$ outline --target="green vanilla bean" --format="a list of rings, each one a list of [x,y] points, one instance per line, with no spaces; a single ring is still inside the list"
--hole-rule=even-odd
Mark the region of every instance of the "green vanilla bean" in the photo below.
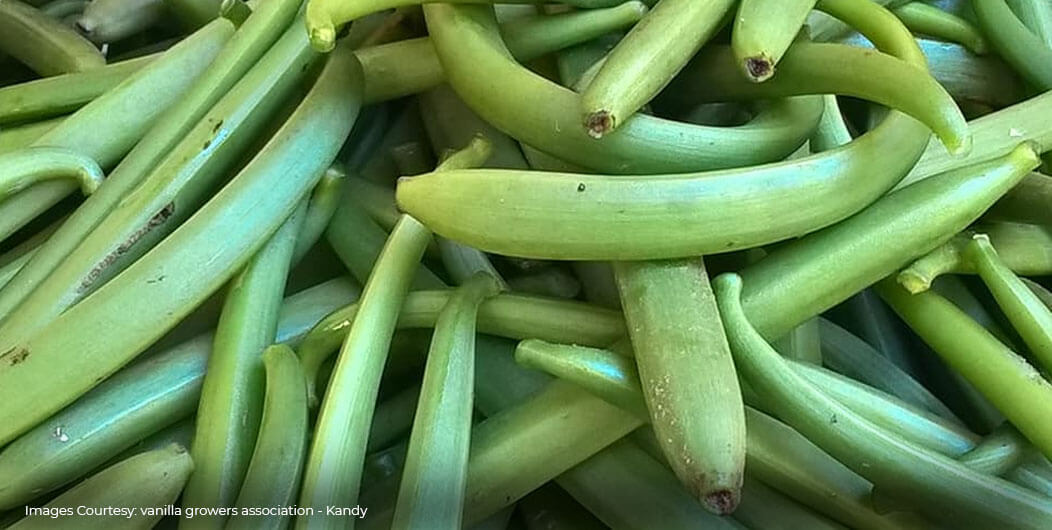
[[[188,221],[117,277],[18,345],[6,350],[0,368],[0,443],[5,443],[78,397],[153,343],[236,273],[281,225],[334,159],[358,112],[362,73],[352,53],[334,53],[302,102],[258,154],[221,190]],[[84,343],[82,334],[101,329],[116,330],[102,339]],[[58,374],[52,368],[57,361],[68,367]],[[224,245],[214,246],[215,234],[223,234]],[[31,384],[37,380],[50,381],[54,386]],[[123,316],[135,314],[134,326]]]
[[[538,337],[547,340],[597,346],[605,346],[625,336],[625,325],[620,312],[584,303],[511,293],[504,293],[483,301],[479,309],[478,322],[479,332],[519,339]],[[301,344],[298,353],[303,363],[313,403],[317,399],[315,383],[322,365],[343,342],[359,310],[357,303],[333,312],[315,326]],[[425,328],[434,326],[441,308],[447,303],[451,290],[438,291],[416,291],[408,294],[398,314],[397,327],[402,328]]]
[[[595,455],[560,475],[555,481],[609,527],[636,530],[659,528],[670,530],[682,530],[701,527],[722,530],[741,530],[741,526],[729,517],[718,517],[708,512],[687,492],[672,473],[628,439],[615,442]],[[734,516],[741,514],[741,507]]]
[[[506,22],[500,26],[501,37],[510,52],[517,60],[526,61],[540,57],[549,52],[583,43],[634,23],[642,17],[644,11],[638,2],[628,1],[616,7],[584,10],[518,19]],[[357,53],[366,73],[366,102],[384,101],[424,91],[442,83],[446,75],[429,37],[406,40],[359,49]]]
[[[501,285],[496,277],[478,272],[456,290],[439,315],[429,351],[399,490],[392,528],[424,528],[454,530],[461,529],[472,421],[476,317],[481,301],[499,293]]]
[[[973,120],[968,123],[975,147],[967,156],[953,156],[947,153],[944,147],[934,142],[930,143],[921,158],[909,173],[897,186],[899,188],[949,170],[960,168],[1006,154],[1016,147],[1020,142],[1032,141],[1041,146],[1039,151],[1044,152],[1052,147],[1052,124],[1042,118],[1052,107],[1052,93],[1046,92],[1024,101]]]
[[[977,19],[992,47],[1025,78],[1041,90],[1052,90],[1052,48],[1046,46],[1040,37],[1029,30],[1015,14],[1004,0],[989,0],[982,2],[974,2],[973,9]]]
[[[576,93],[534,74],[514,61],[502,41],[491,10],[480,6],[429,4],[424,6],[432,42],[451,86],[482,118],[519,141],[571,162],[608,172],[623,173],[690,171],[706,168],[734,167],[782,158],[801,145],[821,113],[818,101],[811,98],[781,101],[768,112],[741,127],[705,127],[666,120],[638,114],[618,128],[622,131],[595,141],[581,128],[566,124],[567,116],[580,114],[580,98]],[[500,83],[499,88],[479,82],[479,70],[489,72],[487,77]],[[698,149],[700,145],[719,145],[718,149]]]
[[[745,286],[743,303],[755,326],[767,337],[778,338],[801,322],[828,309],[948,240],[971,223],[998,198],[1012,187],[1039,162],[1031,146],[1021,145],[1005,157],[943,174],[889,194],[852,217],[829,228],[813,233],[773,251],[764,259],[741,270]],[[842,272],[827,274],[827,267],[836,267]],[[840,269],[838,264],[852,263],[849,269]]]
[[[822,356],[822,364],[834,371],[892,395],[912,405],[936,414],[951,421],[958,421],[953,412],[927,389],[886,357],[863,340],[825,318],[818,317]]]
[[[117,164],[127,152],[135,146],[154,122],[184,95],[217,56],[234,31],[233,25],[225,19],[215,22],[188,37],[164,53],[160,58],[128,78],[119,85],[80,109],[33,142],[34,146],[63,147],[72,149],[92,158],[107,170]],[[62,180],[36,186],[19,194],[18,200],[0,204],[0,239],[4,238],[58,202],[77,188],[74,184]],[[6,314],[12,307],[3,304],[0,314]],[[110,192],[93,194],[94,199]],[[106,182],[114,182],[112,172]],[[65,247],[65,253],[72,249]]]
[[[760,0],[742,0],[735,15],[731,43],[734,56],[741,70],[748,79],[755,82],[762,82],[774,75],[777,64],[799,34],[808,15],[815,6],[817,0],[794,0],[786,2],[777,9],[771,9]]]
[[[992,475],[1003,476],[1011,470],[1017,467],[1022,460],[1023,451],[1030,446],[1023,437],[1014,427],[1006,423],[987,436],[968,452],[960,456],[958,460],[970,467]]]
[[[0,4],[0,50],[20,61],[42,76],[50,76],[87,70],[104,66],[107,62],[98,49],[90,42],[71,28],[50,17],[33,7],[18,0],[6,0]]]
[[[102,67],[84,71],[54,76],[0,88],[0,124],[22,122],[52,117],[76,110],[117,86],[136,72],[158,59],[158,55],[153,54],[111,64]]]
[[[353,276],[363,283],[367,280],[387,237],[387,231],[370,218],[367,213],[350,200],[346,200],[336,210],[326,229],[325,236],[327,241]],[[445,282],[424,265],[416,270],[413,287],[432,289],[442,288],[446,286]],[[345,197],[351,194],[351,189],[345,189]],[[343,171],[342,167],[334,167],[334,170]],[[344,179],[349,183],[351,179]]]
[[[1052,371],[1052,312],[1041,301],[1004,262],[986,234],[978,233],[964,249],[965,256],[973,265],[1005,315],[1019,334],[1039,367],[1047,372]]]
[[[263,352],[263,360],[266,370],[266,391],[259,433],[248,469],[235,505],[239,509],[237,514],[229,519],[225,528],[236,529],[281,529],[287,527],[289,517],[276,515],[256,516],[244,513],[252,508],[290,506],[294,505],[306,451],[309,424],[305,380],[295,353],[286,345],[272,345]]]
[[[45,147],[28,147],[15,152],[0,155],[0,201],[7,200],[22,190],[41,182],[57,179],[69,179],[77,182],[84,196],[92,194],[102,182],[104,177],[103,171],[95,161],[77,152],[65,148]]]
[[[783,525],[790,528],[832,529],[844,529],[842,525],[793,500],[757,479],[746,476],[743,488],[743,503],[736,512],[736,518],[749,528],[773,528]]]
[[[265,372],[261,353],[271,343],[276,332],[278,315],[294,248],[302,223],[306,206],[302,203],[234,279],[226,295],[217,326],[212,355],[209,360],[196,417],[196,430],[190,453],[196,465],[182,496],[182,505],[187,508],[206,507],[228,508],[234,505],[249,467],[262,413]],[[180,527],[186,529],[221,529],[227,517],[202,515],[180,520]]]
[[[18,530],[56,529],[100,529],[119,528],[148,530],[153,527],[165,513],[165,507],[175,501],[193,467],[193,462],[186,449],[174,444],[166,448],[151,451],[134,456],[101,471],[46,504],[45,508],[56,510],[63,508],[75,512],[79,509],[89,510],[93,508],[101,512],[105,507],[129,509],[135,509],[130,517],[122,513],[111,513],[95,515],[69,515],[58,518],[52,518],[45,515],[30,516],[7,528]]]
[[[501,285],[505,286],[504,282],[499,273],[486,255],[479,250],[453,242],[444,238],[437,238],[436,242],[447,273],[455,284],[461,284],[476,273],[484,273],[499,279]],[[467,145],[443,157],[434,171],[442,171],[480,167],[488,160],[493,151],[493,146],[484,136],[476,135]]]
[[[353,528],[353,520],[325,514],[325,506],[357,503],[370,422],[387,353],[398,317],[398,312],[408,291],[410,282],[432,233],[410,216],[403,216],[389,238],[363,291],[360,311],[351,325],[322,403],[315,434],[308,457],[299,505],[316,509],[316,515],[297,517],[296,528]]]
[[[598,139],[614,131],[662,90],[690,59],[720,28],[736,3],[732,0],[712,0],[701,2],[689,0],[659,0],[654,7],[609,53],[594,77],[582,91],[580,103],[585,131],[592,137]]]
[[[28,146],[51,130],[59,126],[66,117],[58,117],[45,120],[9,127],[0,128],[0,154],[14,151]],[[12,230],[7,227],[7,231]]]
[[[81,15],[76,21],[76,28],[90,40],[98,44],[113,42],[143,32],[163,20],[166,14],[163,0],[91,0]]]
[[[1052,9],[1044,3],[1033,0],[1009,0],[1009,5],[1018,18],[1022,21],[1027,28],[1040,37],[1047,47],[1052,48]]]
[[[143,124],[127,147],[132,150],[121,160],[124,151],[105,156],[91,155],[105,168],[120,160],[101,189],[84,203],[44,247],[31,266],[23,270],[13,287],[0,292],[0,315],[7,315],[62,264],[116,208],[123,200],[157,169],[161,162],[196,128],[199,134],[209,134],[216,123],[199,125],[199,121],[221,100],[271,47],[291,21],[300,3],[295,0],[275,0],[262,6],[240,26],[227,43],[193,71],[200,76],[195,83],[186,82],[180,91],[170,96],[171,109],[148,128]],[[67,120],[71,121],[110,97],[117,97],[147,105],[167,83],[185,74],[167,63],[175,60],[176,51],[186,44],[180,43],[162,55],[160,59],[106,95],[93,102]],[[193,34],[187,41],[220,29],[230,31],[232,25],[227,19],[217,19]],[[207,141],[211,147],[213,137],[197,137],[199,143],[181,154],[192,160]],[[69,282],[80,283],[84,276],[51,279],[66,288]],[[51,205],[61,199],[63,190],[53,190]],[[153,82],[153,92],[147,91],[146,80]],[[105,241],[107,246],[115,242],[115,235]],[[142,84],[141,93],[130,90]],[[165,74],[161,81],[151,78]],[[95,114],[96,121],[107,118]],[[47,136],[37,143],[49,142]],[[212,115],[213,120],[226,118]],[[126,112],[136,109],[130,106]]]
[[[40,493],[50,492],[87,473],[132,444],[174,420],[191,415],[199,402],[202,383],[214,336],[207,332],[125,368],[67,407],[21,436],[0,452],[0,508],[11,508],[29,501]],[[326,282],[286,298],[281,312],[275,342],[294,344],[329,311],[357,297],[359,291],[348,280],[340,279]],[[187,438],[193,436],[192,424]]]
[[[1052,395],[1052,386],[1021,357],[1006,346],[945,298],[931,291],[912,295],[890,279],[878,284],[878,292],[893,308],[949,366],[971,383],[1045,455],[1052,454],[1052,430],[1044,417],[1043,407]]]
[[[1052,177],[1037,173],[1031,173],[992,207],[987,212],[984,217],[989,220],[1004,221],[1042,225],[1052,225],[1052,211],[1046,206],[1052,203]]]
[[[733,512],[739,502],[745,462],[745,423],[741,393],[703,261],[695,259],[643,262],[615,262],[614,270],[623,309],[652,423],[666,458],[682,483],[709,511],[721,516]]]
[[[950,512],[969,523],[1017,528],[1042,528],[1052,515],[1052,501],[1012,484],[974,471],[945,456],[930,452],[886,433],[847,408],[824,396],[814,385],[795,374],[749,322],[741,302],[742,278],[734,274],[723,274],[714,281],[717,299],[737,366],[765,401],[775,407],[780,416],[858,473],[868,478],[881,488],[887,488],[916,502],[919,509],[938,517],[944,517]],[[942,480],[943,476],[954,476],[954,481]]]
[[[753,476],[746,475],[743,487],[742,503],[734,515],[734,519],[748,525],[749,528],[767,528],[787,525],[792,528],[831,528],[841,529],[845,527],[831,519],[827,518],[799,503]],[[632,438],[638,446],[655,460],[667,466],[663,459],[652,431],[644,427],[633,433]],[[750,419],[763,415],[750,411]],[[909,527],[904,522],[899,525]],[[870,527],[863,523],[862,528]],[[766,421],[778,422],[770,419]]]
[[[6,318],[0,332],[12,338],[25,337],[110,280],[174,230],[211,196],[218,181],[234,169],[241,155],[305,74],[305,70],[317,56],[308,47],[304,36],[290,27],[285,34],[178,143],[162,160],[142,177],[137,187],[124,195],[84,236],[75,249],[64,257]],[[91,226],[86,223],[71,230]]]
[[[508,505],[624,436],[640,424],[639,420],[571,385],[555,382],[546,386],[547,376],[517,368],[510,352],[515,345],[481,336],[479,342],[476,380],[476,407],[490,417],[473,431],[465,522],[478,521]],[[376,516],[363,521],[363,528],[385,528],[392,508],[373,502],[377,509]]]
[[[298,263],[303,257],[321,238],[324,233],[341,201],[344,182],[346,176],[344,172],[330,167],[323,175],[313,190],[301,228],[297,237],[292,259],[293,264]]]
[[[966,258],[965,250],[971,242],[974,233],[982,233],[987,236],[999,256],[999,260],[1011,271],[1021,275],[1052,275],[1052,229],[1043,226],[1014,223],[992,223],[978,225],[954,238],[912,263],[898,274],[897,281],[913,294],[928,290],[936,278],[945,274],[975,274],[977,270],[974,261]]]
[[[747,467],[761,478],[794,498],[854,527],[865,528],[898,528],[876,514],[861,501],[869,492],[869,484],[823,452],[790,428],[750,407],[746,407],[747,433]],[[550,344],[535,340],[528,340],[520,343],[516,349],[516,360],[522,364],[544,370],[565,379],[642,418],[649,418],[640,388],[638,374],[632,360],[605,351],[588,348]],[[656,446],[658,441],[647,435],[650,441]]]
[[[857,211],[890,188],[909,166],[892,167],[880,153],[885,133],[905,143],[900,148],[916,152],[925,134],[912,119],[894,113],[878,129],[842,147],[810,157],[778,164],[714,173],[628,177],[485,170],[434,173],[402,180],[397,195],[401,207],[426,223],[439,234],[486,251],[519,256],[564,259],[633,259],[677,257],[745,248],[799,234],[835,222]],[[913,40],[902,28],[882,23],[871,30],[906,56],[922,62]],[[826,10],[857,9],[866,14],[864,5],[847,1],[842,5],[827,0]],[[668,206],[650,208],[654,196],[667,197]],[[475,207],[454,212],[448,203],[472,203]],[[773,193],[769,201],[757,199],[757,193]],[[764,87],[776,81],[759,84],[742,82],[745,86]],[[670,238],[669,229],[685,231]],[[802,170],[810,174],[806,179],[799,178]],[[463,6],[446,6],[451,9],[467,10]],[[866,183],[866,189],[860,189],[860,178]],[[817,200],[828,193],[829,201]],[[814,207],[816,202],[830,209]],[[872,173],[879,166],[879,175]]]
[[[962,44],[975,54],[983,54],[987,52],[987,45],[982,33],[970,22],[936,7],[917,1],[913,1],[892,9],[892,12],[910,29],[914,32],[934,37],[938,39]]]
[[[338,27],[367,15],[393,8],[420,5],[430,0],[362,0],[355,2],[344,2],[336,0],[307,0],[305,23],[312,45],[317,51],[326,52],[332,50],[335,44]],[[566,4],[588,8],[600,8],[611,7],[621,4],[625,0],[567,0]],[[492,4],[493,2],[486,0],[455,0],[464,3]],[[510,0],[506,3],[524,3],[528,4],[539,3],[538,0]]]
[[[736,93],[738,98],[761,97],[765,94],[793,95],[808,92],[802,86],[825,87],[816,91],[856,97],[879,103],[909,115],[929,126],[952,153],[965,155],[970,148],[970,137],[965,120],[949,93],[930,74],[887,54],[849,45],[798,42],[786,53],[781,62],[779,74],[762,85],[743,83],[740,79],[718,74],[732,69],[735,58],[728,47],[714,45],[701,53],[670,87],[674,101],[687,98],[689,102],[697,99],[687,87],[703,86],[717,94]],[[828,68],[811,72],[816,64],[825,64]],[[800,83],[807,78],[806,85]]]

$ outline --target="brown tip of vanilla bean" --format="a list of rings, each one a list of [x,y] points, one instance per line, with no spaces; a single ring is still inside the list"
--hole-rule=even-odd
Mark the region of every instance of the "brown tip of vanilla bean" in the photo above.
[[[755,82],[760,82],[770,78],[773,74],[773,64],[768,58],[761,56],[756,56],[745,59],[745,67],[750,79]]]
[[[587,115],[585,122],[585,126],[589,136],[598,139],[610,131],[614,128],[614,118],[607,110],[601,110]]]
[[[739,503],[740,497],[737,492],[725,489],[710,493],[704,497],[703,502],[706,508],[711,512],[718,515],[727,515],[733,512],[737,507]]]

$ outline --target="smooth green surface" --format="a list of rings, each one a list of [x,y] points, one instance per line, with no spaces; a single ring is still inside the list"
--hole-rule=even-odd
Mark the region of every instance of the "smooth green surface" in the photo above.
[[[46,504],[47,509],[66,508],[75,512],[82,507],[138,508],[130,518],[122,514],[114,514],[102,516],[66,516],[55,519],[45,516],[28,517],[8,528],[17,530],[56,529],[82,530],[109,529],[117,527],[130,530],[149,530],[161,519],[164,507],[175,501],[193,467],[193,462],[185,448],[174,444],[166,448],[139,454],[103,470]],[[142,508],[156,508],[157,514],[144,514]]]
[[[306,453],[309,424],[306,388],[302,369],[294,352],[286,345],[273,345],[264,350],[263,360],[266,370],[266,391],[259,433],[248,469],[235,504],[238,509],[294,505]],[[231,529],[281,529],[287,527],[288,516],[256,516],[241,514],[229,519],[225,527]]]
[[[731,43],[735,58],[742,72],[750,79],[756,82],[763,82],[775,74],[777,64],[799,34],[808,15],[814,7],[817,0],[795,0],[785,1],[775,9],[762,0],[741,0],[735,15]]]
[[[766,258],[741,270],[744,281],[743,304],[753,323],[767,338],[778,338],[801,322],[828,309],[948,240],[975,220],[995,201],[1038,164],[1038,160],[1032,149],[1024,145],[1002,158],[942,174],[889,194],[846,221],[806,236],[771,252]]]
[[[0,201],[8,200],[22,190],[39,183],[59,179],[67,179],[76,182],[85,195],[91,195],[103,181],[103,171],[94,160],[79,153],[65,148],[47,147],[27,147],[14,152],[0,155]]]
[[[721,516],[733,512],[739,501],[745,462],[745,422],[741,393],[703,260],[694,258],[663,261],[614,262],[614,270],[622,306],[652,424],[667,460],[686,489],[709,511]]]
[[[67,230],[60,230],[55,239],[69,237],[76,231],[84,236],[72,251],[65,255],[5,319],[0,331],[8,340],[0,341],[0,345],[31,334],[114,277],[177,228],[214,194],[218,185],[236,168],[245,151],[257,138],[302,80],[317,55],[311,51],[303,34],[291,26],[285,33],[236,84],[181,137],[171,150],[143,175],[133,176],[126,173],[118,177],[135,179],[139,183],[117,200],[112,192],[92,209],[74,215]],[[53,258],[69,239],[64,239],[43,248],[26,273],[45,271],[47,263],[39,263],[47,257]],[[103,209],[108,211],[93,222],[93,214]],[[131,182],[121,180],[117,190]],[[18,284],[25,291],[28,282]]]
[[[581,93],[580,103],[583,126],[589,136],[597,139],[612,132],[656,96],[686,64],[695,53],[719,30],[735,4],[735,0],[659,0],[654,7],[609,53],[595,75]]]
[[[1052,501],[1025,489],[970,469],[945,456],[927,451],[880,430],[847,408],[826,397],[813,385],[791,371],[786,363],[751,325],[741,304],[742,278],[733,274],[725,274],[714,280],[714,287],[736,364],[744,377],[785,420],[855,471],[877,484],[915,502],[917,508],[941,519],[950,514],[970,523],[1017,528],[1042,528],[1052,519]]]
[[[500,282],[494,277],[481,272],[468,279],[456,290],[438,316],[425,369],[392,524],[392,529],[418,529],[457,530],[461,529],[471,432],[473,407],[476,318],[481,301],[500,292]]]
[[[140,353],[232,277],[278,228],[334,159],[356,116],[360,102],[361,69],[351,54],[335,54],[299,106],[257,155],[220,191],[188,221],[117,277],[28,339],[6,351],[8,362],[0,367],[0,443],[7,442],[78,397]],[[83,333],[95,334],[99,329],[120,330],[95,341],[84,342]],[[216,233],[224,234],[224,246],[213,245]],[[52,368],[57,361],[67,368],[57,373]],[[137,316],[133,322],[124,317],[129,314]]]
[[[212,354],[209,359],[196,416],[196,430],[191,449],[196,468],[182,494],[182,506],[187,507],[229,507],[234,505],[250,464],[264,406],[264,349],[273,341],[293,251],[302,224],[306,203],[300,205],[230,283],[217,324]],[[203,515],[179,520],[181,529],[215,529],[224,527],[227,517]]]
[[[431,233],[412,217],[403,216],[390,236],[365,286],[360,304],[361,309],[351,325],[322,403],[305,470],[299,505],[315,508],[315,516],[299,516],[296,520],[296,528],[354,528],[353,518],[326,515],[324,506],[357,504],[369,427],[387,352],[398,317],[398,311],[408,291],[413,272],[418,265]]]

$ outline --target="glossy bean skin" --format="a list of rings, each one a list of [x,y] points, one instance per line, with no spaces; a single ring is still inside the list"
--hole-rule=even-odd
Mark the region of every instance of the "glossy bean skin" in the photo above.
[[[287,121],[247,166],[192,218],[122,273],[119,281],[111,281],[29,339],[9,350],[8,359],[19,359],[0,368],[0,379],[20,382],[0,385],[19,396],[4,396],[0,416],[16,415],[17,419],[0,421],[5,427],[0,437],[3,444],[81,395],[146,348],[234,274],[272,234],[328,167],[354,122],[360,101],[361,69],[353,55],[337,54]],[[100,326],[122,332],[84,345],[77,330],[98,330]],[[56,385],[41,396],[25,391],[39,377]],[[49,359],[67,359],[70,368],[57,375],[51,373]],[[225,233],[226,244],[219,248],[211,244],[215,233]],[[129,327],[121,316],[129,312],[138,316],[135,326]],[[76,341],[80,346],[73,348],[65,341]],[[71,358],[67,353],[76,350],[79,354]]]
[[[189,89],[217,55],[234,31],[233,25],[224,19],[203,28],[167,51],[162,59],[147,66],[104,95],[95,99],[37,138],[31,145],[74,149],[96,160],[103,169],[110,170],[137,143],[152,124]],[[75,190],[76,186],[66,182],[51,182],[23,191],[17,199],[0,205],[0,239],[6,237]],[[6,305],[0,314],[6,314],[11,307]]]
[[[1041,90],[1049,90],[1052,86],[1052,49],[1045,45],[1040,37],[1031,32],[1015,14],[1004,0],[991,0],[984,2],[977,2],[973,7],[977,19],[992,47],[1024,77]]]
[[[85,195],[93,194],[104,179],[103,171],[94,160],[79,153],[67,149],[50,147],[28,147],[17,152],[0,155],[0,201],[6,200],[28,187],[51,180],[60,179],[69,179],[75,181]]]
[[[510,52],[517,60],[527,61],[556,50],[585,42],[636,22],[642,14],[637,3],[629,1],[617,7],[595,9],[519,19],[506,22],[500,26],[501,37]],[[440,84],[446,77],[430,37],[422,37],[362,48],[356,52],[366,73],[366,102],[384,101],[424,91]]]
[[[965,251],[975,233],[983,233],[988,237],[1006,267],[1017,274],[1042,276],[1052,273],[1052,231],[1043,226],[1014,223],[983,223],[975,226],[970,230],[959,235],[909,265],[898,274],[897,281],[913,294],[929,289],[934,280],[943,274],[975,274],[977,270],[974,261],[966,258]]]
[[[501,285],[496,277],[480,272],[467,279],[455,292],[438,317],[428,355],[398,495],[392,528],[427,528],[455,530],[461,527],[471,433],[473,399],[476,319],[480,302],[500,292]]]
[[[59,528],[100,530],[115,527],[146,530],[153,527],[162,516],[164,507],[175,501],[193,468],[193,462],[185,448],[175,443],[165,448],[147,452],[131,457],[101,471],[49,502],[46,506],[52,508],[104,507],[137,508],[130,518],[121,514],[101,516],[67,516],[56,520],[45,516],[28,517],[9,527],[18,530],[29,530]],[[143,508],[155,508],[156,514],[143,513]]]
[[[834,518],[854,527],[875,529],[880,528],[899,528],[892,521],[879,516],[862,502],[869,490],[869,484],[823,452],[794,430],[769,416],[747,406],[744,412],[748,423],[747,466],[750,471],[794,498]],[[576,346],[558,345],[535,340],[525,340],[516,347],[516,361],[528,367],[543,370],[578,385],[641,418],[649,417],[640,389],[638,373],[631,360],[607,351]],[[646,440],[660,456],[661,451],[652,433],[637,431],[633,437],[638,440]]]
[[[1048,395],[1052,395],[1052,386],[1024,359],[1005,345],[951,302],[934,292],[928,291],[912,295],[889,278],[878,284],[878,292],[913,329],[958,373],[971,383],[1045,455],[1052,454],[1048,424],[1040,419]]]
[[[266,392],[259,433],[248,469],[235,505],[241,509],[266,506],[288,506],[294,503],[306,453],[309,428],[306,387],[301,367],[295,354],[287,345],[273,345],[264,350],[263,359],[266,370]],[[262,522],[256,517],[240,514],[229,519],[225,529],[285,529],[289,517],[267,516]]]
[[[196,416],[196,428],[191,450],[196,469],[184,489],[182,501],[184,507],[229,507],[235,504],[253,456],[253,445],[258,435],[264,400],[264,380],[263,351],[272,341],[277,329],[278,315],[295,245],[306,210],[305,202],[299,205],[231,283],[217,324],[212,354],[209,359]],[[180,527],[187,529],[216,529],[224,526],[227,517],[203,515],[180,521]]]
[[[741,395],[703,260],[694,258],[678,260],[614,263],[614,270],[622,306],[633,347],[652,424],[665,455],[679,479],[707,510],[719,515],[732,513],[739,502],[745,462],[745,421]],[[693,307],[694,311],[682,311],[682,307]]]
[[[767,338],[779,337],[797,324],[828,309],[948,240],[966,227],[1037,164],[1038,158],[1031,147],[1022,144],[1006,157],[945,173],[889,194],[844,222],[806,236],[773,252],[765,258],[741,271],[744,282],[743,304],[753,323]],[[849,268],[843,267],[844,262],[854,264]]]
[[[798,133],[809,132],[820,111],[817,105],[794,104],[793,118],[782,117],[776,134],[770,128],[772,124],[761,122],[735,128],[704,127],[637,115],[622,125],[618,133],[595,140],[567,116],[579,116],[580,100],[578,95],[530,72],[513,61],[501,40],[492,12],[478,6],[429,4],[424,7],[433,44],[451,86],[484,119],[514,138],[565,160],[603,171],[618,173],[652,173],[747,165],[778,159],[791,152],[803,142]],[[501,82],[499,89],[479,81],[477,73],[481,68],[490,73],[487,77]],[[746,141],[750,147],[746,152],[736,148],[744,145]],[[698,149],[699,145],[719,147],[711,149]]]
[[[923,34],[962,44],[975,54],[983,54],[987,52],[987,44],[981,32],[968,21],[933,6],[915,1],[907,3],[892,10],[912,31]]]
[[[318,51],[325,52],[332,50],[335,45],[337,28],[345,24],[370,14],[392,8],[425,4],[429,0],[365,0],[351,3],[329,0],[308,0],[305,21],[308,34],[312,44]],[[567,4],[588,8],[600,8],[611,7],[621,4],[624,0],[568,0]],[[464,3],[472,3],[491,4],[489,0],[455,0]],[[511,4],[522,3],[529,4],[540,3],[536,0],[509,0]]]
[[[753,82],[762,82],[774,75],[778,63],[803,26],[807,16],[816,4],[816,0],[794,0],[786,3],[777,10],[765,9],[764,2],[756,0],[743,0],[738,7],[735,17],[732,35],[732,47],[741,71]]]
[[[478,322],[480,332],[513,338],[543,337],[548,340],[598,346],[604,346],[624,336],[626,332],[624,322],[619,312],[583,303],[510,293],[504,293],[487,300],[480,306]],[[315,326],[298,349],[308,380],[308,388],[314,404],[321,400],[314,387],[321,366],[345,340],[347,329],[355,319],[359,308],[357,303],[333,312]],[[416,328],[433,326],[441,309],[447,302],[451,292],[430,290],[410,292],[398,314],[398,328]]]
[[[436,173],[402,181],[397,192],[401,208],[416,215],[440,234],[487,251],[520,256],[566,259],[628,259],[665,258],[745,248],[783,237],[771,231],[800,234],[845,218],[888,190],[913,165],[910,156],[897,157],[893,168],[880,154],[890,140],[906,152],[918,153],[927,134],[911,119],[894,113],[875,130],[842,147],[800,160],[724,172],[620,178],[589,175],[541,174],[501,171]],[[856,17],[875,41],[918,64],[923,60],[912,39],[891,14],[863,3],[826,1],[823,7],[846,18]],[[456,220],[442,214],[445,202],[473,205],[460,210]],[[818,201],[840,212],[814,208],[815,198],[830,192],[830,201]],[[761,189],[778,195],[767,201],[758,199]],[[669,238],[668,229],[684,229],[684,233]],[[652,204],[656,196],[673,205]],[[552,233],[552,222],[557,220],[561,230]],[[801,170],[815,178],[799,179]],[[792,197],[801,200],[801,205],[790,206]],[[869,171],[880,165],[880,177]],[[501,179],[484,179],[498,173]],[[698,225],[683,224],[688,219]],[[762,227],[751,225],[755,219]]]
[[[278,0],[264,5],[241,24],[233,34],[224,33],[230,40],[198,64],[180,65],[176,60],[188,43],[218,31],[233,31],[233,24],[224,17],[211,22],[163,54],[162,59],[131,78],[117,89],[86,106],[58,129],[37,142],[48,146],[63,136],[55,136],[90,120],[114,120],[108,113],[137,110],[132,104],[150,105],[170,83],[182,89],[167,96],[171,109],[154,123],[146,122],[137,130],[128,121],[120,124],[135,136],[126,140],[125,150],[104,155],[88,151],[105,169],[120,161],[109,175],[106,186],[77,210],[69,222],[44,246],[32,265],[21,272],[14,289],[0,291],[0,315],[6,316],[46,279],[117,206],[123,198],[138,186],[188,133],[197,126],[199,121],[241,78],[272,45],[294,16],[298,3],[293,0]],[[91,147],[95,137],[71,138],[65,141],[78,140],[77,148]],[[64,196],[63,190],[50,190],[48,206]],[[197,75],[183,84],[173,83],[171,78],[188,74]],[[111,97],[125,107],[109,108],[103,105]],[[199,148],[212,138],[199,138]],[[61,285],[71,280],[67,278],[54,280]],[[200,128],[210,132],[207,125]]]
[[[581,92],[580,102],[583,126],[587,134],[596,139],[612,132],[652,99],[720,28],[734,6],[733,0],[713,0],[702,2],[687,0],[659,0],[651,11],[621,39],[605,58],[598,70]]]
[[[42,76],[50,76],[93,69],[105,65],[106,61],[98,49],[82,36],[57,20],[46,15],[39,10],[18,0],[8,0],[0,4],[0,49],[24,63]]]
[[[146,56],[110,64],[100,68],[79,72],[59,75],[0,88],[0,124],[43,119],[73,111],[88,103],[118,85],[130,76],[158,58],[154,53]]]
[[[977,232],[964,250],[964,255],[973,265],[1005,315],[1019,334],[1039,367],[1046,371],[1052,370],[1052,311],[1047,308],[1036,294],[1032,292],[1001,258],[999,253],[992,244],[989,235]]]
[[[945,517],[949,508],[972,522],[983,521],[987,524],[1040,528],[1052,517],[1052,502],[1023,488],[972,470],[945,456],[930,452],[888,434],[846,408],[823,396],[816,387],[791,373],[786,363],[750,324],[740,300],[742,281],[738,275],[726,274],[715,279],[714,287],[733,353],[743,375],[768,403],[772,403],[786,420],[854,470],[882,487],[896,488],[895,492],[909,492],[910,498],[918,500],[917,508],[936,517]],[[955,476],[953,483],[932,478],[944,474]]]
[[[40,492],[49,492],[87,473],[107,459],[168,422],[191,414],[199,401],[201,386],[214,335],[207,333],[186,341],[125,368],[76,401],[9,444],[0,454],[0,507],[11,507],[29,501]],[[288,297],[281,310],[275,342],[296,344],[325,313],[357,297],[358,289],[347,278],[327,282]],[[56,432],[67,435],[64,442]]]
[[[316,55],[308,49],[305,37],[291,28],[186,134],[149,172],[138,177],[138,185],[121,197],[97,223],[90,223],[94,207],[79,213],[73,224],[55,238],[68,237],[73,232],[87,230],[74,249],[63,257],[5,319],[0,331],[6,338],[24,337],[88,295],[118,274],[189,218],[214,190],[218,180],[226,176],[278,107],[295,88]],[[47,245],[47,256],[40,256],[25,275],[43,272],[45,258],[54,256],[67,239]],[[111,193],[93,206],[103,206],[115,196]],[[128,178],[125,173],[117,178]]]
[[[360,304],[361,309],[352,323],[321,405],[315,436],[310,447],[299,504],[316,508],[316,514],[297,516],[296,528],[343,528],[353,526],[353,520],[325,514],[324,506],[347,502],[357,502],[371,416],[374,409],[380,380],[401,304],[408,291],[413,273],[431,236],[430,232],[412,217],[403,215],[384,247],[365,286]]]

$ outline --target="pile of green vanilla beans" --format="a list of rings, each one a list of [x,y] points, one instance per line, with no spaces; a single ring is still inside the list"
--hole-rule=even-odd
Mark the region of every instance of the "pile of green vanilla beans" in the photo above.
[[[0,0],[0,528],[28,529],[725,530],[1052,529],[1052,2],[1045,0],[514,0],[498,5],[480,0]]]

